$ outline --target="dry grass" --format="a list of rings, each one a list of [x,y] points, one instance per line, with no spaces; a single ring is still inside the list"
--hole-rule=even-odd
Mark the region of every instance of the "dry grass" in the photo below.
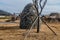
[[[42,24],[40,28],[40,33],[36,33],[36,29],[32,29],[32,30],[29,35],[28,34],[27,40],[60,40],[60,23],[53,23],[55,24],[51,23],[51,25],[49,22],[48,26],[49,24],[51,28],[55,31],[57,35],[55,35],[45,26],[47,25]],[[27,31],[22,29],[19,29],[18,25],[19,27],[19,24],[18,23],[15,23],[11,24],[0,24],[0,28],[1,26],[0,31],[0,40],[24,40],[24,38],[27,33]]]
[[[9,19],[0,19],[0,22],[4,22]]]

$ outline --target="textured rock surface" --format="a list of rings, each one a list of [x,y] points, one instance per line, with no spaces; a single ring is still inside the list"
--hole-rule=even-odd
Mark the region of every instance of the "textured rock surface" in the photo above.
[[[35,8],[33,4],[31,3],[30,3],[26,5],[22,12],[21,17],[20,28],[25,29],[29,29],[31,26],[37,15],[36,9]]]

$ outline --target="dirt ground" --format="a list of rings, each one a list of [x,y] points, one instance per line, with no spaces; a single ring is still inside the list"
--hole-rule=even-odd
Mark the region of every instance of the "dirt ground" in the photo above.
[[[60,23],[48,23],[48,24],[50,27],[51,28],[54,30],[57,35],[54,35],[54,34],[51,30],[46,27],[46,25],[42,24],[41,23],[40,32],[38,33],[36,33],[36,29],[32,29],[30,33],[26,38],[26,40],[60,40]],[[19,27],[19,23],[13,23],[11,24],[0,24],[0,40],[24,40],[24,39],[27,34],[27,31],[29,30],[21,29]]]

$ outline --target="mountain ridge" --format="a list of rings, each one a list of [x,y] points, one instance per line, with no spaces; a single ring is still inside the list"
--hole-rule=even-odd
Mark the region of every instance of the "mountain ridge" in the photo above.
[[[8,16],[12,15],[12,14],[3,10],[0,10],[0,16]]]

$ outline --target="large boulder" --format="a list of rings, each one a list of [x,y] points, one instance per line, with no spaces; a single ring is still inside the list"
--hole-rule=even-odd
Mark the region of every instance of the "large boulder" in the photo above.
[[[33,4],[31,3],[30,3],[26,5],[23,10],[20,17],[21,19],[20,24],[20,28],[23,29],[29,29],[31,26],[33,22],[36,18],[37,14],[36,10]]]

